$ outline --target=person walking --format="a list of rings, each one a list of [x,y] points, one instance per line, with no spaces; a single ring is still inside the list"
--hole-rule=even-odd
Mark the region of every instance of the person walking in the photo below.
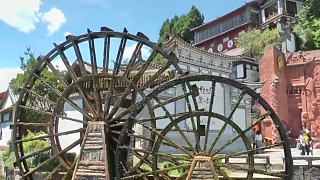
[[[304,133],[305,132],[301,131],[299,137],[299,141],[300,143],[299,148],[301,151],[301,155],[303,155],[304,156],[306,152],[306,142],[304,137]]]
[[[309,145],[310,141],[310,137],[309,139],[310,135],[308,135],[309,131],[307,130],[306,129],[303,133],[303,137],[305,142],[305,149],[306,155],[309,155],[310,151],[310,145],[309,147],[310,143]]]
[[[252,147],[254,150],[256,147],[256,143],[255,138],[256,134],[256,130],[254,127],[251,131],[251,135]]]
[[[263,139],[261,134],[259,130],[256,131],[255,140],[256,144],[256,148],[262,148],[263,146],[263,142],[262,141]],[[257,150],[256,153],[259,153],[263,150]]]
[[[313,155],[313,144],[312,139],[310,133],[310,131],[308,129],[304,132],[306,132],[305,135],[306,144],[306,148],[308,148],[308,150],[306,150],[308,156],[310,152],[311,155]]]

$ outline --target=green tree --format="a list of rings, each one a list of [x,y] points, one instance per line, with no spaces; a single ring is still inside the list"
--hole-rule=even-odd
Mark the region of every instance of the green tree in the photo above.
[[[192,6],[188,13],[187,14],[183,14],[180,16],[176,15],[171,19],[166,19],[163,23],[160,30],[158,42],[165,42],[170,36],[170,34],[173,34],[177,36],[187,42],[191,42],[193,39],[193,34],[189,30],[193,28],[202,25],[204,22],[204,17],[202,13],[195,7],[197,6]]]
[[[26,155],[45,148],[45,147],[49,146],[48,142],[44,139],[36,139],[38,140],[26,141],[28,142],[23,142],[23,150],[25,154]],[[47,151],[39,153],[34,156],[30,158],[26,159],[27,164],[29,169],[35,168],[40,164],[50,158],[51,154],[50,150]],[[3,159],[5,167],[9,170],[13,170],[14,169],[13,164],[15,159],[11,151],[9,151],[13,148],[8,148],[10,149],[5,150],[2,155],[1,158]],[[59,163],[58,159],[54,159],[38,170],[38,172],[51,172]],[[44,135],[44,132],[39,132],[35,133],[30,131],[28,131],[27,135],[22,137],[22,139],[28,139],[33,138],[37,136]],[[67,159],[71,162],[75,161],[76,154],[74,153],[67,153]]]
[[[264,48],[268,45],[272,45],[278,47],[280,47],[282,41],[279,33],[277,29],[267,29],[262,32],[261,30],[257,29],[252,29],[242,34],[238,37],[236,39],[236,46],[241,48],[243,49],[245,54],[250,57],[258,60],[262,57],[264,52]]]
[[[302,10],[299,12],[297,16],[298,20],[294,27],[294,31],[297,35],[299,38],[298,40],[300,43],[297,48],[303,50],[310,50],[319,49],[320,47],[320,1],[318,0],[305,0],[303,6]]]
[[[195,7],[197,6],[192,6],[190,10],[187,14],[183,14],[179,16],[175,15],[172,19],[166,19],[163,23],[160,29],[158,43],[162,43],[168,40],[170,36],[170,35],[174,35],[180,38],[189,43],[194,40],[193,32],[192,34],[189,29],[202,25],[204,22],[204,17],[202,13]],[[162,64],[165,63],[165,58],[161,55],[157,55],[154,60],[154,62],[158,64]]]
[[[16,78],[12,79],[10,83],[10,87],[11,87],[15,95],[19,95],[19,93],[24,84],[31,75],[38,62],[35,58],[33,53],[30,48],[27,48],[26,52],[24,52],[24,56],[20,56],[21,63],[20,67],[23,73],[17,74]],[[31,89],[33,91],[40,96],[44,97],[54,102],[57,100],[58,96],[54,91],[43,82],[41,80],[37,79]],[[52,112],[54,105],[47,101],[38,97],[38,96],[29,93],[27,104],[27,106],[32,107],[39,110]],[[61,91],[63,91],[64,87],[58,80],[55,74],[46,67],[39,76],[45,79],[51,85]],[[42,121],[48,118],[50,118],[41,113],[36,112],[24,109],[22,114],[24,121],[31,121],[35,122]],[[61,76],[66,73],[60,70]]]

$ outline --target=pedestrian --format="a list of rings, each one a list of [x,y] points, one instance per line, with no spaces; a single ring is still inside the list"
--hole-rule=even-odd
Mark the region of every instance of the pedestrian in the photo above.
[[[310,133],[310,132],[307,128],[305,137],[306,139],[306,144],[307,144],[306,148],[308,148],[308,153],[309,151],[312,156],[313,154],[313,143]],[[309,155],[309,153],[306,154]]]
[[[309,132],[310,131],[306,129],[303,133],[303,137],[305,142],[305,149],[306,155],[309,155],[310,151],[310,145],[309,147],[310,143],[309,145],[311,138],[310,140],[310,135],[308,134]]]
[[[254,127],[251,131],[251,135],[252,147],[254,150],[256,147],[256,143],[255,138],[256,134],[256,130]]]
[[[256,131],[255,140],[256,144],[256,148],[262,148],[263,146],[263,142],[262,141],[263,139],[261,134],[259,130]],[[257,150],[257,153],[260,153],[261,151],[262,150]]]
[[[300,143],[299,148],[301,151],[301,155],[303,155],[304,157],[306,150],[305,145],[306,147],[306,142],[303,134],[305,133],[302,131],[301,131],[299,135],[299,141]]]

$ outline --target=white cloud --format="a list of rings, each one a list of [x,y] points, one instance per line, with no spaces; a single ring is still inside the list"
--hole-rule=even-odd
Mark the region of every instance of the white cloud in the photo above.
[[[60,59],[58,60],[54,60],[52,63],[55,68],[59,70],[67,70],[62,60]]]
[[[21,73],[23,71],[18,67],[16,68],[4,68],[0,69],[0,92],[6,91],[8,88],[8,86],[11,80],[12,79],[16,77],[17,73]]]
[[[66,23],[66,19],[64,13],[60,10],[56,8],[51,8],[49,11],[44,13],[42,17],[42,21],[45,23],[48,23],[47,28],[49,32],[48,35],[51,35],[58,30],[59,30],[62,24]]]
[[[17,67],[13,68],[0,68],[0,92],[6,91],[8,88],[9,84],[11,80],[11,79],[15,78],[18,73],[22,73],[22,69],[21,71],[20,67]],[[56,67],[58,66],[59,68],[57,69],[61,70],[65,70],[65,67],[62,61],[63,60],[56,60],[51,63]]]
[[[2,21],[8,25],[15,28],[19,31],[24,33],[28,33],[36,29],[36,25],[41,22],[43,23],[47,23],[48,25],[49,34],[51,34],[58,30],[62,24],[66,22],[66,19],[62,11],[56,8],[52,8],[46,12],[41,12],[40,9],[42,2],[41,0],[0,0],[1,9],[0,12],[0,21]]]
[[[130,46],[125,48],[125,50],[123,56],[124,59],[130,59],[136,47],[137,43],[134,44],[133,44]],[[141,51],[142,57],[143,59],[147,59],[149,57],[150,53],[148,49],[146,49],[143,45]]]
[[[72,34],[68,31],[64,33],[64,36],[67,36]]]
[[[40,5],[43,3],[39,0],[0,0],[1,7],[0,14],[0,20],[24,33],[28,33],[31,31],[36,29],[35,23],[39,22],[39,15]]]

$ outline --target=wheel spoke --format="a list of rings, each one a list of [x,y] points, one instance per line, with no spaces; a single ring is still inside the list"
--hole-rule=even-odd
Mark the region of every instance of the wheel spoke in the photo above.
[[[32,90],[26,88],[22,88],[22,90],[23,90],[34,96],[37,96],[35,97],[40,99],[41,102],[41,100],[44,101],[48,102],[48,104],[52,105],[56,105],[54,104],[56,103],[47,98],[40,95]]]
[[[121,38],[121,41],[119,46],[117,55],[115,64],[114,65],[115,68],[113,69],[115,70],[114,73],[115,74],[119,74],[119,72],[121,64],[123,58],[123,54],[125,50],[127,39],[125,36]],[[123,33],[128,33],[127,29],[125,28],[124,27]]]
[[[136,166],[129,171],[128,173],[132,173],[133,171],[144,163],[150,167],[152,167],[152,165],[151,161],[147,160],[140,155],[140,154],[135,151],[132,151],[132,149],[130,149],[133,154],[138,158],[141,160],[138,162],[137,166]],[[166,174],[164,173],[160,173],[163,175],[168,178],[170,177]]]
[[[159,108],[168,104],[173,103],[182,99],[188,98],[188,96],[198,96],[199,94],[199,92],[195,90],[191,90],[190,92],[174,97],[167,100],[168,101],[160,102],[160,103],[155,105],[151,108],[153,108],[153,110]]]
[[[141,52],[142,46],[143,48],[143,43],[139,41],[136,46],[130,59],[127,66],[124,75],[123,73],[123,77],[128,78],[129,75],[132,70],[132,68],[137,59],[138,56]]]
[[[248,150],[241,151],[225,155],[220,156],[215,159],[222,159],[235,157],[241,155],[250,153],[255,152],[258,150],[263,150],[270,149],[276,147],[282,146],[284,142],[282,140],[281,142],[266,146],[258,148],[256,148]]]
[[[50,146],[46,146],[48,147],[45,147],[41,149],[34,151],[33,152],[23,156],[19,158],[20,159],[16,162],[20,162],[27,159],[42,153],[52,149],[52,147]]]
[[[52,117],[52,118],[56,117],[57,118],[66,119],[71,121],[80,123],[84,124],[88,124],[88,122],[81,120],[69,117],[56,114],[51,113],[51,112],[40,110],[34,109],[36,108],[21,105],[17,105],[17,107],[25,109],[38,113],[45,115],[48,115]]]
[[[58,164],[57,167],[56,167],[49,173],[48,174],[44,179],[45,180],[49,180],[53,179],[53,175],[58,172],[59,172],[59,171],[62,166],[62,164]]]
[[[149,87],[157,86],[163,83],[160,80],[156,81],[156,79],[160,77],[165,71],[169,69],[172,64],[170,61],[167,61],[165,65],[160,68],[156,73],[151,75],[151,77],[149,77],[147,81],[139,88],[142,90],[143,90]],[[143,72],[144,73],[146,71],[147,67],[146,65],[145,68],[143,66],[143,71],[138,72],[140,73],[142,73],[138,76],[138,73],[135,77],[137,76],[139,77],[139,79]],[[169,70],[169,77],[173,75],[170,73],[174,73]],[[150,56],[151,58],[151,55]]]
[[[56,49],[60,56],[67,69],[69,74],[71,78],[74,82],[77,82],[77,78],[78,78],[76,74],[70,65],[68,61],[66,56],[59,46],[56,44],[54,44]],[[89,101],[89,100],[88,96],[85,95],[85,91],[76,83],[76,89],[77,89],[79,94],[84,97],[83,99],[90,110],[94,115],[97,115],[96,111],[95,111],[93,106]]]
[[[200,116],[197,116],[197,126],[195,123],[194,118],[192,115],[190,122],[191,120],[192,128],[194,135],[196,143],[196,152],[200,152],[201,150],[200,140],[200,136],[198,134],[198,125],[200,125]],[[187,107],[190,114],[192,111],[191,102],[190,104],[190,100],[187,96],[185,99],[187,104]],[[194,106],[197,111],[198,109],[198,108],[195,97],[191,96],[194,103]],[[195,85],[191,85],[193,86],[188,86],[189,90],[191,91],[196,89],[197,91],[197,86]],[[183,82],[182,87],[183,92],[187,92],[186,84],[184,83]]]
[[[62,150],[58,152],[52,156],[48,159],[41,163],[36,167],[25,174],[22,176],[26,177],[32,174],[42,167],[50,162],[54,159],[56,158],[63,153],[65,153],[69,151],[77,145],[79,145],[81,141],[80,139],[76,141]]]
[[[87,73],[87,71],[85,67],[85,63],[84,63],[82,55],[77,41],[73,40],[72,43],[73,48],[75,52],[75,54],[77,58],[76,62],[77,61],[78,62],[80,71],[82,75],[86,75]]]
[[[145,176],[151,175],[154,174],[159,174],[164,172],[168,172],[170,171],[179,169],[183,168],[187,168],[191,165],[189,164],[183,164],[185,165],[181,165],[168,168],[164,168],[160,170],[155,170],[157,171],[150,172],[139,174],[140,177]],[[138,177],[136,175],[132,175],[132,176],[123,177],[122,179],[130,179]]]
[[[242,136],[240,134],[230,140],[228,141],[217,150],[216,151],[212,153],[212,157],[213,156],[219,153],[228,146],[234,142]],[[243,133],[245,133],[251,130],[254,126],[258,124],[263,120],[270,115],[270,113],[272,112],[268,111],[266,113],[259,118],[258,119],[255,123],[243,131]]]
[[[71,100],[68,98],[63,97],[62,93],[57,89],[51,85],[50,85],[48,81],[41,77],[36,74],[32,74],[35,76],[39,79],[50,88],[52,89],[54,93],[55,93],[60,97],[64,99],[66,101],[73,107],[80,112],[87,118],[91,120],[93,120],[93,118],[86,112]]]
[[[111,111],[110,111],[106,117],[106,119],[111,119],[118,110],[121,103],[122,105],[123,101],[128,95],[132,90],[132,86],[136,84],[141,78],[141,77],[145,72],[156,55],[158,53],[155,51],[153,51],[146,62],[142,67],[140,71],[135,75],[130,83],[125,89],[114,105],[114,106]],[[113,87],[115,82],[113,83],[112,83],[110,87],[113,85]],[[142,91],[144,90],[140,88],[139,90]],[[160,71],[159,69],[158,73]],[[106,112],[108,112],[107,110]],[[110,122],[112,122],[111,120]]]
[[[139,124],[143,126],[145,128],[153,132],[157,135],[158,135],[158,138],[160,138],[168,142],[169,143],[173,144],[171,145],[173,146],[178,149],[179,149],[183,152],[187,154],[191,157],[195,156],[186,150],[180,145],[174,142],[170,139],[164,136],[160,133],[152,128],[142,123],[137,122],[137,124]]]
[[[175,124],[175,127],[176,129],[188,145],[192,150],[195,154],[197,152],[195,148],[193,147],[192,143],[191,143],[183,132],[178,124]],[[155,101],[159,104],[160,104],[161,107],[162,109],[168,117],[172,123],[174,120],[172,116],[169,116],[170,113],[169,112],[166,107],[159,103],[161,103],[161,101],[156,97],[154,97]]]
[[[88,37],[90,56],[91,62],[92,74],[97,74],[98,72],[98,67],[96,57],[95,47],[94,40],[92,37],[91,32],[92,31],[88,30]],[[102,117],[102,108],[101,97],[99,87],[99,82],[98,78],[92,78],[93,84],[94,93],[95,109],[97,109],[97,111],[98,117]]]
[[[227,164],[221,164],[222,167],[228,168],[231,169],[229,168],[236,170],[254,173],[265,175],[277,177],[285,177],[286,175],[282,173],[278,173],[268,172],[263,170],[253,169],[255,168],[250,169],[252,168],[247,168],[235,165]]]
[[[213,81],[212,82],[211,88],[212,86],[210,99],[209,106],[209,111],[210,113],[213,109],[213,108],[215,93],[215,89],[216,83],[217,82]],[[210,127],[211,121],[211,116],[209,116],[207,121],[205,138],[204,147],[204,151],[208,150],[207,149],[208,140]]]
[[[70,134],[77,133],[85,131],[85,128],[81,128],[79,129],[73,130],[57,133],[46,135],[40,135],[35,137],[22,139],[16,140],[13,142],[16,143],[25,142],[32,141],[40,139],[42,139],[58,136],[68,135]]]
[[[211,145],[209,149],[209,154],[211,153],[214,147],[218,141],[225,130],[228,124],[228,122],[224,122],[224,124],[218,134],[214,140],[214,141]],[[228,118],[230,121],[233,116],[236,110],[240,104],[242,100],[246,94],[246,89],[244,89],[241,93],[238,100],[235,105],[230,114],[228,117]]]
[[[103,70],[106,72],[108,72],[109,68],[109,64],[110,50],[110,37],[106,37],[105,39],[104,37],[104,46],[103,50],[104,48],[103,55]]]

